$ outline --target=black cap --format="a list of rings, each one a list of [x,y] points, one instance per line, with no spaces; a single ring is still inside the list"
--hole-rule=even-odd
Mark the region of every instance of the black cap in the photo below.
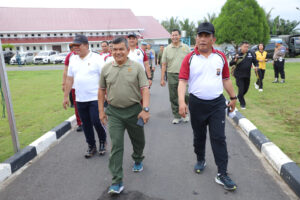
[[[133,37],[137,38],[137,36],[134,32],[131,32],[130,34],[129,32],[128,39],[129,37]]]
[[[202,23],[198,26],[197,31],[198,35],[200,33],[206,32],[204,33],[214,34],[215,32],[215,30],[213,24],[212,24],[208,22],[203,22],[205,23]]]
[[[72,43],[73,44],[88,44],[88,40],[86,36],[82,35],[76,35]]]

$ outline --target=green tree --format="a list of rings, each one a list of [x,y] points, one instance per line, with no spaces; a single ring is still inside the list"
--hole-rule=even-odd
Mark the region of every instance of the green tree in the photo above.
[[[286,20],[279,17],[281,16],[277,16],[273,19],[270,19],[269,24],[271,30],[271,34],[274,35],[283,35],[296,34],[299,29],[295,28],[300,24],[300,21],[292,20],[294,21]]]
[[[186,32],[186,37],[190,37],[191,43],[193,46],[195,43],[195,30],[196,30],[194,22],[191,21],[187,18],[180,21],[179,20],[180,28],[181,30],[185,30]]]
[[[180,25],[179,22],[178,17],[172,17],[169,19],[163,20],[161,23],[162,27],[163,26],[170,34],[172,30],[175,29],[180,29]]]
[[[269,40],[270,37],[269,32],[270,34],[269,28],[264,10],[259,6],[256,0],[227,0],[227,1],[222,8],[221,12],[217,18],[212,22],[215,26],[216,32],[217,43],[230,43],[234,45],[236,49],[241,42],[245,40],[252,44],[262,42],[266,44]]]
[[[3,52],[6,48],[13,49],[14,49],[14,45],[10,44],[2,44],[2,46]]]

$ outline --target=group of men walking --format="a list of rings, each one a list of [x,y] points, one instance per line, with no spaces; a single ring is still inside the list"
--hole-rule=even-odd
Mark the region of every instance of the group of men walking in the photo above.
[[[200,24],[197,30],[195,50],[190,51],[189,47],[180,41],[180,30],[174,29],[171,33],[171,44],[164,48],[158,55],[159,59],[155,58],[150,46],[144,50],[138,47],[138,36],[134,33],[130,33],[127,38],[119,37],[113,40],[111,49],[108,51],[108,43],[104,41],[102,49],[107,48],[101,55],[91,52],[88,48],[88,39],[82,35],[77,35],[72,44],[75,52],[70,58],[64,82],[64,98],[63,105],[66,109],[68,102],[68,95],[73,85],[76,95],[76,102],[88,148],[85,158],[93,156],[97,150],[93,127],[97,132],[99,140],[99,154],[103,155],[107,149],[106,135],[108,130],[111,140],[111,149],[109,163],[109,168],[112,175],[112,183],[108,192],[112,194],[120,194],[124,188],[123,175],[124,135],[127,130],[133,149],[132,157],[133,161],[132,172],[141,172],[144,167],[143,163],[145,142],[144,124],[150,120],[150,89],[156,64],[161,64],[161,77],[160,82],[161,86],[166,86],[166,74],[167,74],[169,94],[172,112],[174,117],[171,122],[175,124],[191,121],[193,132],[193,144],[196,157],[194,168],[195,173],[202,173],[207,165],[205,157],[206,135],[208,126],[212,150],[218,170],[215,179],[216,183],[223,185],[226,190],[234,190],[238,187],[227,174],[228,156],[225,132],[225,109],[234,110],[238,98],[242,109],[246,107],[244,96],[249,88],[250,80],[251,66],[255,65],[258,78],[257,87],[262,90],[266,58],[263,44],[259,44],[259,51],[254,54],[248,50],[249,46],[248,42],[243,42],[240,47],[240,53],[229,63],[236,66],[234,73],[239,91],[236,97],[230,78],[230,72],[227,60],[223,53],[213,48],[216,39],[214,26],[210,23],[205,22]],[[275,51],[274,68],[281,74],[283,82],[285,77],[282,71],[282,51],[279,47]],[[223,87],[229,96],[230,102],[226,103],[223,93]]]

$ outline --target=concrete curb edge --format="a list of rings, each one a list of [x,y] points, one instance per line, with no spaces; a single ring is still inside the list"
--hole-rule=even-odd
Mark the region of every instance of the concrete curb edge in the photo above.
[[[232,118],[233,122],[240,127],[248,138],[263,155],[265,158],[279,175],[280,175],[290,188],[295,192],[298,197],[300,197],[300,167],[294,162],[285,154],[273,143],[260,131],[257,128],[254,124],[243,116],[240,112],[236,111],[236,116]]]
[[[76,119],[75,115],[74,115],[69,118],[54,128],[50,131],[46,133],[36,140],[9,158],[2,163],[0,163],[0,183],[4,181],[5,180],[22,167],[38,155],[42,153],[47,150],[49,146],[58,140],[66,133],[74,127],[76,126]]]

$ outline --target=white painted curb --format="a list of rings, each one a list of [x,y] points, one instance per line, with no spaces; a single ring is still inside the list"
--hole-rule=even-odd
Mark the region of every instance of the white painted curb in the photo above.
[[[285,163],[293,162],[290,158],[279,149],[274,143],[270,142],[263,144],[261,150],[262,153],[269,162],[278,173],[279,174],[280,174],[282,165],[287,164]]]
[[[245,118],[242,118],[241,120],[240,118],[238,124],[246,134],[249,137],[250,132],[253,130],[257,129],[257,128],[252,122]]]
[[[11,168],[10,164],[6,164],[2,163],[0,165],[0,182],[1,182],[7,178],[12,174],[11,172]]]
[[[67,119],[66,121],[69,121],[71,123],[71,127],[73,127],[77,125],[76,117],[75,114],[74,115]]]
[[[52,144],[56,141],[56,132],[52,131],[50,131],[48,132],[39,138],[29,145],[30,146],[32,146],[36,148],[37,155],[44,151],[45,150]]]

